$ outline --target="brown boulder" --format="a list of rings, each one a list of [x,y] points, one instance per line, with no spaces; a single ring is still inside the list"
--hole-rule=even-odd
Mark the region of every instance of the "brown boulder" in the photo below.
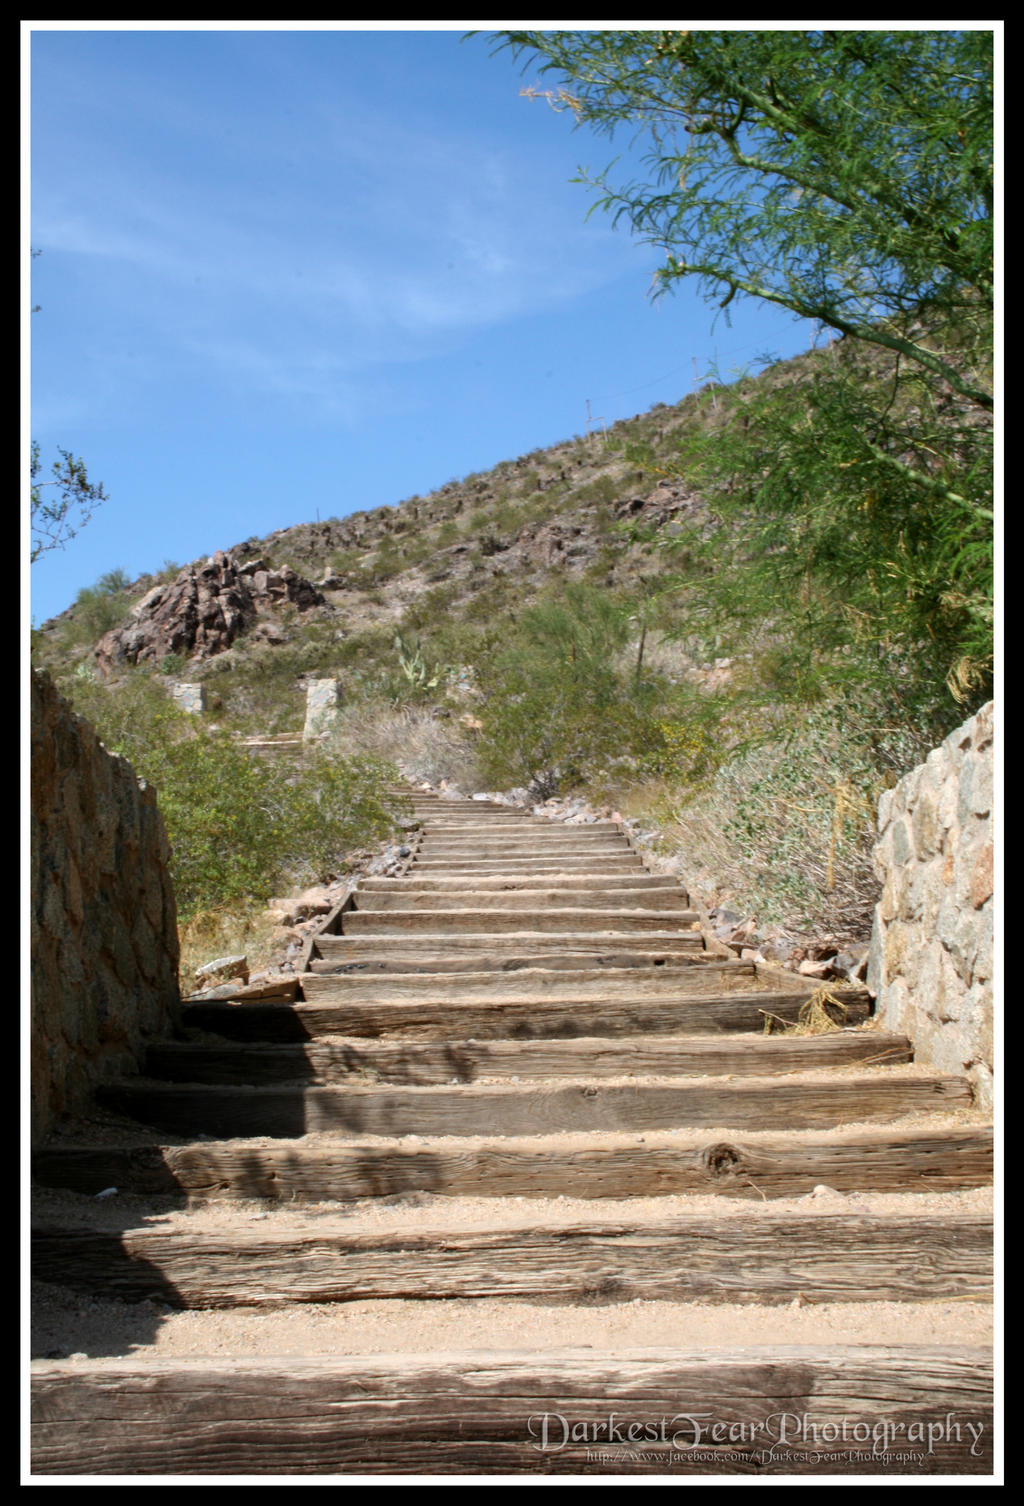
[[[301,610],[325,604],[325,598],[313,585],[287,566],[277,571],[265,569],[263,561],[254,561],[240,567],[232,556],[218,550],[202,567],[188,566],[169,584],[153,588],[133,609],[128,623],[105,634],[94,650],[97,666],[103,675],[120,666],[147,662],[158,664],[168,653],[201,661],[224,651],[262,616],[289,602]]]

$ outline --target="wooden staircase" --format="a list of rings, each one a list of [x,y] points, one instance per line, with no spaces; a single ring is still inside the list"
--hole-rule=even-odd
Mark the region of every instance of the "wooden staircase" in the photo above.
[[[150,1049],[144,1078],[104,1089],[100,1102],[125,1128],[100,1144],[54,1144],[34,1158],[34,1179],[84,1210],[77,1223],[49,1216],[43,1191],[33,1241],[36,1278],[94,1299],[204,1313],[290,1314],[299,1335],[304,1312],[339,1317],[332,1353],[207,1349],[164,1357],[156,1335],[136,1352],[33,1361],[33,1469],[40,1474],[985,1474],[993,1471],[991,1354],[985,1343],[933,1342],[921,1315],[930,1303],[984,1304],[992,1290],[990,1219],[947,1203],[991,1181],[991,1130],[973,1109],[966,1080],[914,1065],[909,1041],[871,1028],[867,995],[846,989],[824,1006],[844,1028],[816,1036],[763,1033],[766,1016],[795,1023],[814,988],[800,978],[714,954],[679,882],[651,872],[617,825],[560,825],[489,803],[414,796],[421,827],[404,875],[365,880],[317,936],[297,1005],[216,1001],[184,1006],[185,1036]],[[841,1324],[808,1341],[808,1312],[831,1316],[868,1304],[897,1304],[872,1343],[846,1341]],[[345,1348],[345,1315],[370,1302],[392,1314],[394,1341],[379,1353]],[[656,1304],[666,1318],[663,1342],[607,1341],[608,1320]],[[496,1305],[531,1316],[517,1342],[475,1342],[474,1313]],[[465,1342],[403,1343],[403,1326],[456,1312]],[[678,1330],[697,1318],[711,1325],[711,1342],[687,1343]]]

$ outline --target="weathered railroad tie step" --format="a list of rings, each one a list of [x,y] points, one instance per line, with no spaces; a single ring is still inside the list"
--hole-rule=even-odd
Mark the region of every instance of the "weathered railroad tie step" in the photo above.
[[[574,905],[554,906],[539,911],[532,907],[500,909],[475,908],[453,909],[368,910],[350,909],[341,916],[343,933],[381,936],[452,929],[504,931],[524,929],[524,917],[528,916],[530,931],[657,931],[670,929],[672,925],[691,926],[698,924],[693,912],[682,911],[675,913],[657,909],[626,908],[622,906],[587,909]]]
[[[330,929],[318,931],[315,938],[318,946],[325,942],[338,949],[349,948],[359,949],[397,956],[404,950],[422,950],[426,943],[443,942],[445,950],[454,952],[495,950],[496,959],[523,945],[542,943],[546,950],[581,949],[593,952],[654,952],[669,955],[676,952],[691,952],[696,932],[692,926],[680,928],[673,917],[665,922],[660,932],[637,934],[628,926],[611,925],[606,931],[580,936],[574,929],[560,931],[535,929],[528,915],[520,918],[519,927],[514,932],[494,933],[487,928],[485,915],[480,930],[449,931],[445,928],[417,933],[416,937],[396,937],[379,940],[371,936],[357,937]],[[741,959],[730,952],[727,957],[707,956],[706,962],[729,960],[746,965],[749,959]],[[336,915],[334,923],[341,924],[350,910]]]
[[[685,894],[679,880],[673,876],[644,873],[617,874],[606,877],[594,874],[524,875],[482,875],[469,885],[465,876],[439,874],[429,877],[411,871],[403,877],[368,877],[360,880],[357,893],[362,894],[371,893],[396,894],[409,890],[440,894],[453,890],[472,888],[473,892],[482,893],[529,891],[557,886],[559,890],[574,893],[581,891],[616,891],[621,889],[664,890]]]
[[[726,1125],[738,1129],[805,1129],[896,1117],[903,1113],[943,1113],[971,1107],[972,1093],[968,1079],[939,1073],[903,1077],[896,1068],[893,1076],[869,1072],[846,1075],[797,1074],[732,1081],[725,1077],[615,1082],[582,1080],[564,1086],[506,1082],[492,1085],[242,1086],[132,1082],[108,1084],[96,1089],[99,1104],[165,1132],[237,1137],[242,1135],[284,1137],[327,1131],[379,1136],[522,1136],[595,1131],[660,1130]]]
[[[993,1231],[989,1220],[963,1214],[925,1215],[797,1214],[760,1210],[729,1215],[637,1216],[626,1221],[536,1222],[481,1230],[445,1223],[385,1232],[354,1226],[351,1217],[281,1213],[270,1226],[205,1227],[200,1213],[192,1216],[189,1229],[129,1228],[113,1231],[40,1227],[32,1233],[33,1270],[37,1279],[132,1303],[150,1299],[183,1308],[220,1308],[404,1298],[537,1298],[784,1303],[799,1296],[812,1302],[912,1301],[991,1296]]]
[[[653,887],[577,888],[567,892],[564,888],[540,885],[527,889],[484,889],[471,884],[460,888],[450,884],[439,890],[423,887],[411,879],[397,882],[400,886],[392,890],[357,889],[354,896],[356,913],[415,910],[423,914],[437,911],[484,910],[528,912],[570,905],[576,909],[659,911],[670,912],[674,924],[698,924],[699,916],[689,909],[687,894],[679,888]]]
[[[851,1445],[850,1438],[876,1440],[884,1426],[891,1453],[899,1442],[900,1474],[990,1474],[994,1468],[992,1353],[976,1346],[757,1346],[711,1350],[628,1350],[611,1357],[588,1348],[540,1353],[478,1350],[430,1355],[347,1356],[315,1359],[43,1361],[32,1365],[32,1463],[36,1473],[115,1474],[551,1473],[822,1474],[834,1450],[839,1473],[877,1474],[880,1462],[871,1441]],[[801,1434],[779,1447],[778,1418],[799,1419]]]
[[[938,1192],[992,1184],[994,1135],[990,1127],[873,1129],[738,1136],[689,1132],[612,1135],[603,1133],[525,1138],[468,1137],[454,1144],[446,1140],[352,1140],[330,1135],[284,1141],[210,1140],[175,1146],[148,1144],[45,1147],[33,1157],[33,1174],[40,1184],[94,1195],[112,1185],[127,1194],[217,1198],[267,1199],[277,1202],[350,1201],[419,1191],[448,1196],[618,1198],[704,1193],[760,1200],[802,1195],[821,1183],[841,1192]]]
[[[484,838],[442,838],[425,833],[417,848],[423,858],[458,860],[462,858],[473,860],[484,858],[533,858],[563,855],[590,856],[625,854],[636,855],[624,840],[614,835],[579,838],[572,834],[546,836],[542,839],[531,833],[505,833]]]
[[[430,876],[475,877],[500,877],[512,874],[553,876],[569,873],[603,875],[644,875],[646,871],[638,855],[625,851],[592,856],[575,854],[526,857],[512,857],[497,855],[488,858],[446,859],[415,858],[408,871],[410,877]]]
[[[419,1000],[452,1003],[487,1003],[497,997],[505,1001],[527,997],[560,1001],[658,998],[673,1001],[725,993],[747,993],[761,989],[767,998],[780,994],[802,993],[806,1000],[814,990],[803,980],[796,980],[791,987],[770,988],[753,975],[711,961],[703,967],[684,961],[644,970],[636,968],[488,969],[468,972],[363,976],[354,973],[320,971],[302,977],[307,1002],[328,1002],[387,1004]],[[867,1005],[867,992],[856,988],[837,989],[834,998]]]
[[[573,830],[525,831],[517,827],[511,830],[491,831],[484,833],[439,833],[428,827],[422,834],[422,849],[437,857],[465,855],[472,856],[495,854],[513,857],[534,857],[545,852],[632,852],[628,840],[616,831],[593,827]]]
[[[695,994],[677,1001],[653,998],[609,999],[596,994],[593,998],[498,997],[471,1003],[451,1003],[446,1000],[379,1003],[323,1002],[291,1006],[210,1002],[184,1006],[184,1024],[237,1040],[302,1041],[325,1035],[377,1037],[388,1035],[416,1038],[543,1039],[588,1036],[630,1036],[638,1033],[715,1035],[763,1031],[767,1014],[784,1023],[796,1023],[808,997],[806,990],[784,994],[766,991],[702,996]],[[867,995],[846,1005],[842,1024],[857,1025],[868,1017]],[[302,984],[309,989],[333,980],[305,973]]]
[[[908,1063],[913,1057],[908,1037],[876,1031],[848,1030],[814,1037],[755,1036],[702,1039],[672,1036],[554,1041],[404,1042],[330,1039],[304,1044],[205,1044],[174,1042],[151,1046],[146,1053],[145,1074],[150,1078],[192,1083],[345,1082],[443,1084],[480,1078],[578,1076],[594,1078],[632,1074],[669,1076],[754,1075],[867,1065]]]
[[[322,964],[399,970],[448,971],[515,970],[524,966],[582,968],[685,965],[720,968],[725,959],[710,958],[703,951],[700,939],[690,932],[633,935],[627,932],[581,937],[575,933],[535,933],[525,930],[496,936],[486,933],[418,933],[415,937],[393,938],[356,937],[321,931],[315,937],[314,972]],[[745,968],[753,978],[753,965],[738,959],[725,965]]]

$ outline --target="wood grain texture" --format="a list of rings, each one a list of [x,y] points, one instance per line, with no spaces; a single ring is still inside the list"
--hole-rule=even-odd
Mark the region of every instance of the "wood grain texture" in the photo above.
[[[130,1193],[179,1193],[186,1198],[265,1198],[273,1202],[347,1200],[419,1191],[455,1196],[620,1198],[704,1192],[755,1200],[802,1195],[821,1183],[840,1191],[928,1192],[990,1185],[993,1166],[993,1131],[987,1127],[954,1130],[864,1130],[817,1136],[759,1135],[753,1138],[684,1132],[633,1137],[593,1134],[564,1141],[467,1138],[464,1142],[350,1141],[330,1136],[265,1143],[248,1140],[206,1141],[183,1145],[47,1146],[33,1156],[33,1174],[41,1184],[94,1194],[111,1185]]]
[[[908,1457],[885,1473],[984,1474],[992,1471],[992,1362],[986,1350],[934,1346],[756,1347],[694,1352],[647,1350],[608,1356],[569,1350],[529,1356],[498,1351],[318,1360],[261,1361],[39,1362],[32,1369],[32,1467],[35,1473],[134,1474],[309,1474],[382,1472],[588,1473],[587,1447],[609,1453],[602,1467],[612,1471],[752,1474],[829,1472],[812,1428],[859,1429],[878,1440],[883,1423]],[[854,1472],[879,1472],[867,1441],[868,1460],[849,1460]],[[787,1447],[779,1446],[778,1430],[780,1417],[794,1418]],[[960,1423],[959,1435],[951,1433],[949,1418]]]
[[[765,1008],[782,1021],[796,1022],[808,995],[803,991],[783,995],[760,992],[685,997],[680,1000],[632,999],[508,997],[458,1003],[442,1000],[381,1003],[316,1002],[316,991],[326,983],[329,995],[337,993],[330,978],[304,974],[303,987],[314,1001],[295,1006],[219,1003],[191,1004],[182,1008],[184,1024],[235,1039],[293,1041],[333,1035],[419,1039],[462,1037],[473,1039],[549,1039],[599,1035],[622,1036],[649,1033],[709,1035],[764,1031]],[[867,1017],[867,1003],[850,1004],[843,1022],[861,1024]]]
[[[410,884],[395,891],[357,890],[354,909],[360,912],[415,909],[424,912],[462,909],[507,911],[522,910],[531,912],[539,908],[571,906],[576,909],[630,909],[671,912],[671,924],[695,924],[699,917],[687,907],[685,894],[681,890],[661,887],[574,888],[570,891],[557,887],[536,885],[526,889],[489,890],[475,885],[459,887],[449,884],[439,891]]]
[[[550,1298],[633,1300],[783,1303],[798,1296],[814,1302],[905,1301],[992,1295],[992,1234],[990,1221],[966,1216],[779,1215],[759,1210],[748,1218],[675,1217],[465,1231],[443,1223],[410,1233],[353,1232],[342,1220],[282,1213],[271,1228],[168,1230],[158,1228],[111,1231],[39,1228],[32,1235],[33,1269],[37,1279],[132,1303],[153,1298],[178,1307],[201,1309],[407,1298]]]
[[[722,1125],[745,1130],[821,1128],[911,1113],[948,1112],[971,1106],[971,1087],[963,1077],[941,1074],[903,1078],[868,1073],[833,1077],[805,1074],[735,1080],[720,1077],[667,1081],[639,1081],[625,1085],[580,1080],[564,1086],[543,1083],[440,1086],[218,1086],[129,1082],[99,1086],[96,1097],[100,1105],[171,1133],[288,1137],[330,1130],[352,1136],[470,1136],[488,1134],[519,1136],[672,1129]]]
[[[528,930],[543,932],[669,931],[695,925],[688,912],[673,913],[658,910],[625,907],[617,904],[590,909],[569,904],[551,905],[544,909],[530,908],[520,909],[456,908],[370,911],[350,910],[340,916],[342,934],[386,936],[445,931],[498,932],[521,931],[526,918]],[[699,930],[694,932],[696,943],[700,944]]]
[[[169,1041],[148,1048],[144,1073],[152,1078],[189,1082],[231,1083],[365,1081],[428,1083],[472,1082],[479,1077],[623,1076],[628,1075],[754,1075],[910,1061],[913,1053],[907,1036],[871,1031],[842,1031],[816,1037],[758,1036],[715,1038],[671,1037],[593,1038],[559,1041],[488,1042],[448,1041],[396,1042],[330,1038],[304,1044],[203,1044]]]
[[[573,892],[582,890],[627,888],[664,889],[684,894],[678,879],[668,875],[625,873],[604,878],[600,875],[569,873],[538,878],[527,875],[484,875],[472,882],[478,892],[530,890],[540,886],[557,885],[560,891]],[[404,878],[372,877],[361,879],[358,893],[398,893],[410,887],[438,893],[466,887],[465,876],[438,875],[433,877],[410,875]]]

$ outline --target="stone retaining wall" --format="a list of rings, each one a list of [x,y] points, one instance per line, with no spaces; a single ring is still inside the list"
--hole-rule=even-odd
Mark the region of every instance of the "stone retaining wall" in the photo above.
[[[154,789],[139,781],[127,761],[107,753],[88,723],[79,718],[44,675],[31,674],[31,1072],[33,1141],[45,1136],[60,1115],[85,1109],[95,1083],[138,1067],[146,1039],[169,1031],[178,1011],[178,944],[175,903],[168,868],[169,848]]]
[[[879,801],[879,838],[873,861],[884,890],[875,912],[867,984],[877,998],[876,1014],[886,1028],[903,1031],[913,1040],[916,1059],[944,1070],[967,1073],[982,1106],[992,1102],[993,1026],[993,704],[989,702]]]

